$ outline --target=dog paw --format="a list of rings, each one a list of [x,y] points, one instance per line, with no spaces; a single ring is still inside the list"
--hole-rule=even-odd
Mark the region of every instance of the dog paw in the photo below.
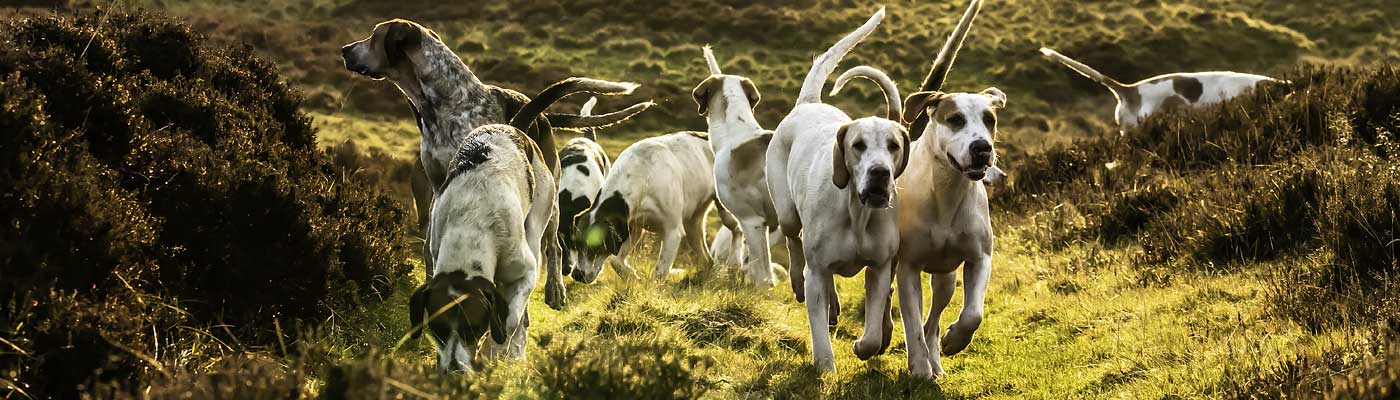
[[[880,342],[883,341],[879,338],[869,338],[864,336],[853,343],[853,351],[858,358],[863,361],[868,360],[876,356],[883,354],[884,350]]]
[[[552,280],[546,284],[545,303],[551,308],[555,310],[562,310],[566,303],[566,293],[564,284],[558,280]]]
[[[914,378],[930,380],[936,378],[935,372],[931,366],[930,363],[923,360],[912,360],[909,362],[910,376]]]
[[[945,356],[950,356],[955,355],[963,350],[969,345],[972,338],[972,331],[958,329],[956,324],[949,328],[948,332],[944,335],[941,341],[941,354]]]

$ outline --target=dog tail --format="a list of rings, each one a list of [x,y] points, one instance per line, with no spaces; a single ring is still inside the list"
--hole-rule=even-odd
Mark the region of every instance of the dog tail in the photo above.
[[[703,53],[709,67],[711,75],[718,75],[722,74],[719,64],[711,48],[708,44],[703,47]]]
[[[592,115],[592,111],[597,102],[597,97],[593,95],[588,101],[584,103],[580,111],[580,116],[588,117]],[[596,141],[596,128],[585,128],[582,133],[585,138],[592,141]]]
[[[929,72],[921,84],[919,91],[940,91],[969,31],[973,22],[980,11],[982,4],[981,0],[972,0],[967,9],[937,55]],[[921,135],[928,123],[928,116],[921,110],[910,123],[910,133],[916,138]]]
[[[624,122],[651,107],[657,104],[651,101],[635,104],[625,109],[606,114],[596,115],[558,114],[551,113],[545,114],[554,128],[577,130],[604,128]]]
[[[883,6],[861,26],[837,42],[829,49],[814,60],[814,65],[805,78],[796,102],[797,105],[821,102],[821,92],[826,80],[835,69],[840,60],[875,29],[884,18],[885,12]]]
[[[980,11],[982,4],[981,0],[972,0],[972,1],[936,57],[929,73],[921,84],[920,91],[937,91],[941,89],[970,29],[973,22]]]
[[[838,77],[829,95],[834,96],[852,79],[862,77],[877,83],[886,98],[887,118],[898,122],[902,113],[901,97],[896,84],[882,70],[867,66],[856,66],[848,70]]]
[[[582,92],[598,95],[626,95],[637,89],[637,84],[629,83],[616,83],[588,78],[573,77],[550,85],[519,109],[511,119],[511,126],[522,131],[531,131],[531,127],[542,113],[556,102],[565,97]],[[617,112],[599,116],[580,116],[580,119],[598,119],[622,113],[620,119],[598,124],[585,124],[585,126],[603,126],[618,122],[634,115],[644,109],[650,108],[650,102],[645,102]],[[539,135],[548,137],[530,137],[537,143],[553,143],[554,139],[552,130],[541,129]],[[626,113],[635,108],[634,112]]]
[[[1096,70],[1080,62],[1063,55],[1051,49],[1042,47],[1040,51],[1044,56],[1060,63],[1082,75],[1103,85],[1116,93],[1127,86],[1120,82],[1103,74]]]

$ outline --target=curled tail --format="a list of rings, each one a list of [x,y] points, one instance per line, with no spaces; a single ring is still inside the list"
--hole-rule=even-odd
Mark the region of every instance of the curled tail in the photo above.
[[[655,103],[649,101],[635,104],[625,109],[606,114],[596,115],[556,114],[550,113],[546,115],[554,128],[566,129],[605,128],[623,122],[655,105]]]
[[[829,95],[835,96],[851,79],[862,77],[876,82],[885,96],[887,109],[887,118],[899,122],[902,114],[902,102],[897,86],[883,71],[867,66],[856,66],[848,70],[838,77]]]
[[[603,95],[621,95],[631,93],[638,85],[634,83],[620,83],[587,78],[573,77],[555,83],[545,89],[522,107],[510,121],[510,125],[524,132],[530,132],[536,136],[549,136],[547,137],[530,137],[537,143],[553,142],[552,131],[545,129],[533,132],[529,129],[544,110],[566,96],[582,92]]]
[[[796,102],[797,105],[809,103],[819,103],[821,99],[821,91],[827,78],[835,69],[838,62],[877,27],[884,17],[885,13],[883,6],[861,26],[837,42],[829,49],[814,60],[814,65],[805,78]]]
[[[1044,56],[1060,63],[1084,76],[1105,86],[1115,93],[1127,86],[1120,82],[1103,74],[1096,70],[1082,63],[1061,54],[1051,49],[1042,47],[1040,51]]]
[[[580,111],[580,116],[588,117],[592,115],[592,111],[597,102],[597,97],[593,95],[588,101],[584,103]],[[596,128],[585,128],[583,131],[583,136],[589,140],[596,141]]]

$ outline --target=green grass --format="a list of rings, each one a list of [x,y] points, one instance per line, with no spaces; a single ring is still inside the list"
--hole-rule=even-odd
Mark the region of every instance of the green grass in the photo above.
[[[257,359],[308,395],[341,393],[341,388],[368,398],[471,393],[517,397],[570,397],[558,365],[606,376],[621,390],[647,388],[646,373],[696,372],[692,378],[666,384],[706,389],[705,398],[1187,398],[1247,396],[1289,384],[1305,395],[1325,393],[1332,382],[1386,357],[1395,330],[1366,322],[1306,324],[1278,309],[1287,271],[1316,271],[1333,266],[1327,251],[1240,262],[1224,270],[1185,255],[1168,264],[1145,263],[1134,231],[1105,244],[1095,238],[1107,223],[1139,218],[1107,196],[1087,201],[1073,190],[1111,188],[1151,197],[1154,186],[1184,189],[1188,172],[1145,164],[1141,180],[1099,182],[1125,174],[1102,172],[1100,162],[1064,182],[1065,189],[1036,187],[1035,196],[992,210],[999,237],[985,320],[968,350],[943,362],[949,374],[934,383],[909,379],[905,364],[902,323],[897,318],[890,353],[862,363],[849,351],[861,330],[861,279],[836,279],[844,312],[834,334],[837,373],[819,376],[811,367],[805,308],[794,302],[786,281],[767,291],[745,287],[724,274],[709,276],[691,261],[680,263],[693,274],[664,281],[623,279],[609,272],[596,285],[569,284],[569,307],[559,312],[544,306],[542,290],[531,295],[530,360],[495,365],[472,377],[440,377],[432,371],[436,356],[428,339],[400,342],[409,328],[405,306],[420,267],[384,303],[342,311],[285,347],[222,344],[208,339],[191,340],[189,354],[163,356],[160,361],[182,365],[174,379],[152,381],[157,388],[178,389],[223,368],[225,360]],[[599,109],[613,109],[648,97],[661,105],[637,120],[602,133],[601,143],[613,156],[639,138],[705,126],[688,94],[705,74],[698,46],[713,43],[726,71],[751,77],[765,97],[757,118],[770,129],[788,108],[812,57],[872,12],[877,3],[782,0],[753,6],[741,1],[685,1],[663,8],[638,0],[494,3],[478,8],[364,0],[189,2],[146,0],[136,3],[180,15],[213,39],[251,43],[305,93],[321,146],[350,141],[410,161],[418,147],[418,133],[402,97],[389,83],[367,81],[339,68],[336,47],[364,35],[377,20],[400,16],[418,19],[441,34],[486,81],[530,93],[571,74],[644,83],[637,96],[603,99]],[[1052,46],[1127,82],[1170,71],[1226,69],[1281,75],[1300,64],[1357,65],[1400,61],[1395,25],[1400,7],[1387,0],[1358,0],[1335,4],[1249,0],[1117,1],[1009,0],[988,3],[953,73],[950,88],[967,91],[995,85],[1011,94],[999,150],[1011,165],[1060,146],[1112,133],[1112,98],[1102,88],[1036,56],[1039,46]],[[890,2],[887,23],[841,65],[871,64],[889,72],[907,91],[919,80],[964,2]],[[875,88],[859,85],[833,102],[854,113],[875,114],[882,106]],[[635,269],[649,271],[657,249],[649,242],[631,259]],[[960,295],[943,315],[944,327],[957,317]],[[232,374],[267,375],[235,362]],[[694,364],[665,358],[674,353],[700,359]],[[716,12],[730,25],[712,29]],[[996,188],[992,196],[1011,195],[1010,188]]]

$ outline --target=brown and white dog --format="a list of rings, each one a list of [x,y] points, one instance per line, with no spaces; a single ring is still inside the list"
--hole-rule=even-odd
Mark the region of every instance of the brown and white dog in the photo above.
[[[550,137],[530,137],[525,133],[543,110],[557,100],[574,93],[622,94],[630,92],[636,85],[572,77],[548,87],[511,119],[511,125],[489,124],[477,127],[464,135],[432,210],[428,250],[436,265],[433,276],[411,294],[409,312],[416,339],[425,325],[438,349],[439,369],[446,371],[473,371],[472,360],[483,334],[490,332],[488,358],[525,358],[529,295],[538,280],[542,244],[557,243],[550,229],[557,225],[558,209],[552,169],[536,142],[549,141]]]
[[[947,74],[981,6],[980,0],[973,0],[936,59],[919,92],[910,95],[905,101],[904,120],[918,126],[911,152],[908,171],[897,181],[902,199],[897,205],[900,243],[896,273],[901,314],[906,336],[908,364],[912,376],[927,378],[942,375],[941,355],[952,355],[965,348],[982,321],[985,293],[990,278],[994,239],[984,179],[998,173],[994,148],[998,111],[1006,106],[1006,95],[994,87],[978,93],[945,93],[940,91]],[[961,266],[964,278],[964,305],[958,319],[940,340],[939,321],[956,288],[956,272]],[[926,321],[921,317],[922,299],[921,273],[932,273],[933,302]]]
[[[420,158],[434,197],[439,196],[463,137],[474,128],[495,123],[507,123],[530,99],[519,92],[486,84],[479,80],[435,32],[411,21],[396,19],[377,24],[369,37],[343,46],[341,50],[346,69],[376,80],[388,79],[398,87],[409,101],[422,135]],[[617,112],[596,116],[560,115],[538,116],[531,127],[530,136],[551,139],[539,141],[546,165],[557,172],[556,146],[550,134],[552,127],[579,128],[603,126],[623,121],[649,107],[648,101]],[[548,245],[550,270],[546,302],[553,308],[562,308],[565,302],[560,260],[563,253],[556,242]],[[415,196],[419,211],[431,209],[431,199]],[[427,238],[432,236],[426,215],[420,214],[419,223]],[[424,257],[429,276],[433,272],[432,257]]]
[[[1267,76],[1224,71],[1168,74],[1148,78],[1133,84],[1125,84],[1113,79],[1086,65],[1048,48],[1041,48],[1040,52],[1045,56],[1108,88],[1118,100],[1115,110],[1115,119],[1120,127],[1120,134],[1134,128],[1149,116],[1161,111],[1181,107],[1195,107],[1219,103],[1247,92],[1261,83],[1285,83]]]

